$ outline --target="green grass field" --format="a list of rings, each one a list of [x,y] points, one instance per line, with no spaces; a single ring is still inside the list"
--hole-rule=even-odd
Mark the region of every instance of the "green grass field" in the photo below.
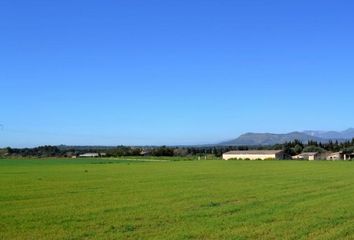
[[[294,161],[184,161],[148,162],[102,159],[1,159],[0,164],[0,239],[239,239],[354,239],[354,162]]]

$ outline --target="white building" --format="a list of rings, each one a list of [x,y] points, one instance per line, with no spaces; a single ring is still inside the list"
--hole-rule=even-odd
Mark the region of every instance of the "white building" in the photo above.
[[[320,159],[321,154],[317,152],[306,152],[302,153],[298,155],[291,157],[294,159],[311,160],[316,160]]]
[[[329,153],[326,158],[328,160],[339,160],[344,159],[344,154],[341,152],[336,152],[332,153]]]
[[[272,159],[285,159],[285,156],[284,151],[280,150],[247,150],[243,151],[233,151],[227,152],[223,154],[223,158],[224,160],[235,159],[243,159],[256,160],[261,159],[259,160]]]
[[[348,153],[344,154],[344,160],[353,160],[354,158],[354,153]]]
[[[87,158],[91,157],[92,158],[101,156],[97,153],[86,153],[84,154],[80,154],[79,157],[86,157]]]

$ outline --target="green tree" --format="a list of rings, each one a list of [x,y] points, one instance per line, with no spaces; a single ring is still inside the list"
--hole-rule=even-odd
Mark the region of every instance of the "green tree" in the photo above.
[[[303,149],[303,152],[318,152],[320,153],[325,152],[325,149],[322,148],[317,146],[311,145],[306,147]]]
[[[303,150],[303,146],[302,146],[299,144],[297,144],[294,148],[295,155],[296,154],[300,154]]]

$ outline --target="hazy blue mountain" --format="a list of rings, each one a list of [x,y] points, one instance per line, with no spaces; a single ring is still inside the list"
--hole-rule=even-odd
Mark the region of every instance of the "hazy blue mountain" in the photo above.
[[[280,143],[283,143],[297,139],[305,142],[310,140],[314,140],[318,141],[322,140],[322,139],[299,132],[291,132],[293,133],[284,134],[262,133],[247,133],[240,136],[236,139],[220,143],[222,144],[220,145],[272,145]]]
[[[336,131],[304,131],[303,133],[307,134],[311,136],[327,139],[350,139],[354,138],[354,128],[353,128],[346,129],[348,130],[338,132]]]
[[[262,133],[247,133],[240,136],[238,138],[220,143],[220,145],[270,145],[279,144],[291,141],[296,139],[301,141],[306,142],[310,140],[321,142],[327,142],[330,140],[336,140],[340,141],[347,140],[354,138],[354,129],[352,128],[341,132],[329,131],[315,131],[293,132],[284,134]]]

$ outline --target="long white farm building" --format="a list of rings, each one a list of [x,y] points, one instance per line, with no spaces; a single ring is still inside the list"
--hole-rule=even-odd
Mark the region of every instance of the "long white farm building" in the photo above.
[[[263,160],[268,159],[285,159],[285,156],[284,151],[280,150],[247,150],[245,151],[230,151],[223,154],[223,158],[224,160],[235,159],[244,159],[255,160],[259,159]]]

